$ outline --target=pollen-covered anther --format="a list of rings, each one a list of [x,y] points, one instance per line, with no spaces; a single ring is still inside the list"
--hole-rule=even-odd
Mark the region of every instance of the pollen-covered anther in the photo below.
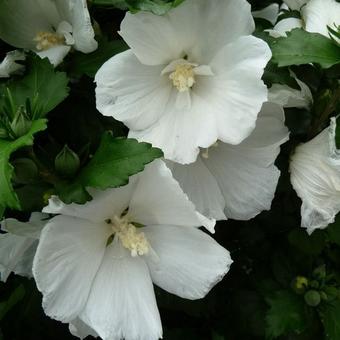
[[[131,251],[131,256],[144,255],[148,253],[150,248],[148,240],[146,238],[144,233],[140,231],[129,221],[127,216],[120,218],[115,216],[111,221],[114,234],[118,237],[123,246],[127,249]]]
[[[173,84],[178,90],[180,92],[188,91],[195,83],[195,75],[192,64],[180,64],[176,66],[175,71],[170,74],[169,77],[172,80]]]
[[[39,32],[34,38],[33,40],[38,43],[36,45],[37,50],[41,50],[40,51],[49,49],[50,48],[59,45],[63,45],[65,44],[65,40],[64,36],[56,33],[48,32]]]

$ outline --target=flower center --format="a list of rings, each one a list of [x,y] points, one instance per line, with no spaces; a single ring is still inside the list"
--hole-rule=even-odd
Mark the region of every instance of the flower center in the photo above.
[[[216,142],[209,147],[204,149],[202,149],[201,154],[201,155],[204,159],[208,159],[209,157],[209,149],[218,147],[219,144],[217,140]]]
[[[109,222],[111,225],[113,233],[121,242],[123,246],[131,252],[131,256],[135,257],[138,255],[143,255],[148,253],[150,248],[149,242],[146,238],[144,233],[138,230],[134,224],[130,221],[127,215],[119,217],[115,215]]]
[[[65,37],[62,35],[57,33],[45,32],[38,32],[34,39],[33,39],[36,43],[37,41],[36,48],[41,51],[42,51],[58,45],[64,45],[65,43]]]
[[[188,91],[194,84],[195,82],[195,77],[194,68],[192,64],[186,63],[188,64],[178,64],[175,68],[174,72],[172,72],[168,77],[172,80],[173,84],[178,90],[180,92]]]

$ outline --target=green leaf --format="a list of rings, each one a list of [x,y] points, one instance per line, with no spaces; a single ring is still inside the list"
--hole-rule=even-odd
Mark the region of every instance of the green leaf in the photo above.
[[[336,44],[330,39],[318,33],[311,33],[301,29],[295,29],[288,33],[287,36],[272,40],[271,46],[273,57],[272,61],[276,63],[281,67],[284,66],[314,63],[318,64],[323,68],[328,68],[336,64],[340,63],[340,46]]]
[[[76,75],[80,75],[85,74],[90,77],[94,77],[98,70],[104,63],[106,61],[116,54],[120,53],[129,48],[124,41],[120,40],[108,41],[103,39],[98,42],[98,49],[90,54],[77,53],[72,60],[70,71]]]
[[[7,301],[3,302],[0,303],[0,322],[6,314],[19,302],[24,298],[25,294],[25,289],[23,285],[19,285],[12,293],[8,299]]]
[[[320,317],[322,322],[324,326],[325,334],[325,338],[331,340],[339,340],[340,338],[340,300],[336,299],[330,303],[324,304],[320,307],[319,312]]]
[[[66,73],[55,71],[53,66],[46,57],[44,60],[37,56],[28,56],[26,65],[27,73],[23,78],[8,83],[7,86],[11,92],[14,102],[17,107],[21,105],[25,106],[27,98],[29,98],[32,106],[32,110],[35,115],[33,118],[39,118],[41,117],[54,108],[68,96],[68,80]],[[0,110],[3,106],[4,94],[4,86],[0,92]]]
[[[300,333],[307,327],[306,318],[306,311],[303,299],[299,296],[288,291],[278,291],[272,297],[267,299],[267,301],[270,307],[266,316],[266,337],[269,339],[274,339],[282,335],[293,332]]]
[[[90,197],[86,190],[87,187],[103,189],[121,186],[127,184],[130,176],[135,174],[143,170],[145,165],[149,163],[155,159],[163,156],[162,150],[154,148],[148,143],[139,143],[133,139],[114,138],[111,134],[105,133],[98,149],[88,164],[82,169],[77,177],[72,183],[62,182],[57,184],[56,188],[61,199],[66,203],[74,202],[79,203],[85,203]]]
[[[91,0],[92,4],[97,5],[109,6],[113,6],[122,9],[128,9],[133,12],[144,11],[149,11],[157,15],[162,15],[171,9],[181,4],[185,0],[169,0],[171,1],[163,0]]]
[[[323,250],[326,244],[326,236],[324,231],[316,230],[309,236],[306,231],[300,228],[296,228],[289,233],[288,238],[289,242],[300,251],[301,251],[308,255],[319,255]]]
[[[45,118],[32,122],[32,125],[30,129],[27,134],[13,141],[5,140],[0,140],[0,206],[0,215],[2,210],[7,207],[14,209],[20,210],[20,204],[17,196],[14,191],[11,183],[11,179],[13,174],[13,166],[9,163],[10,157],[12,153],[20,148],[25,146],[29,146],[33,144],[33,135],[38,132],[43,130],[47,127]]]

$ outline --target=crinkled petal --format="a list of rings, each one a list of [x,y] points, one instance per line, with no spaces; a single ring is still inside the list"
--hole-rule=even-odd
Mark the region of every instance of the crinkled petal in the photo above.
[[[144,12],[133,14],[128,13],[122,22],[120,33],[140,61],[146,65],[156,65],[167,64],[188,54],[191,59],[196,59],[202,64],[209,62],[214,55],[226,44],[243,35],[248,35],[252,33],[255,27],[251,13],[249,3],[244,0],[212,0],[208,2],[203,0],[188,0],[165,15],[159,16]]]
[[[43,295],[43,307],[47,315],[55,319],[65,322],[70,322],[75,319],[84,308],[89,295],[92,283],[100,265],[105,252],[107,241],[112,231],[110,227],[104,222],[100,224],[96,224],[83,219],[65,216],[57,216],[50,221],[45,227],[42,232],[33,265],[33,273],[38,289]]]
[[[134,178],[130,178],[129,184],[122,187],[112,189],[108,189],[104,191],[93,189],[88,189],[93,199],[86,203],[81,205],[73,203],[71,204],[65,204],[56,196],[52,196],[49,200],[49,204],[43,210],[43,212],[55,214],[60,214],[82,218],[95,222],[102,222],[107,219],[111,218],[115,215],[120,216],[123,211],[128,208],[130,199],[134,188],[135,182]]]
[[[97,107],[100,112],[107,116],[112,116],[116,119],[125,123],[129,128],[138,130],[147,128],[155,122],[162,114],[168,102],[172,88],[172,85],[167,75],[161,76],[162,66],[146,66],[140,63],[130,50],[115,56],[107,61],[99,70],[96,75],[95,80],[97,84],[96,91],[96,97]]]
[[[206,93],[210,104],[215,115],[218,131],[218,138],[226,143],[234,144],[238,144],[250,134],[254,128],[257,117],[262,105],[267,99],[267,89],[261,78],[264,72],[264,68],[271,57],[271,52],[267,44],[260,39],[250,36],[242,37],[236,41],[224,47],[220,52],[212,61],[210,65],[215,76],[201,79],[198,86],[202,92]]]
[[[253,17],[258,18],[264,19],[272,23],[273,26],[276,22],[279,14],[279,5],[275,3],[274,3],[260,10],[252,12]]]
[[[117,340],[123,339],[130,340],[157,340],[162,337],[162,329],[161,322],[156,302],[152,283],[147,265],[141,257],[132,257],[128,251],[118,242],[113,242],[107,247],[103,261],[94,281],[92,287],[85,309],[81,316],[82,320],[98,333],[99,336],[104,339]]]
[[[170,225],[164,226],[155,225],[146,227],[143,230],[154,252],[149,254],[145,258],[150,269],[152,279],[155,284],[167,291],[183,298],[192,299],[199,299],[204,297],[211,289],[215,285],[221,280],[228,271],[232,262],[229,252],[221,246],[209,236],[200,230],[195,228],[184,228]]]
[[[283,110],[280,106],[270,103],[265,103],[258,118],[255,130],[243,143],[235,146],[221,143],[216,147],[209,148],[209,157],[202,160],[214,176],[218,183],[226,202],[225,213],[228,218],[246,220],[255,216],[263,210],[269,210],[274,196],[280,172],[274,164],[276,158],[279,153],[281,144],[288,140],[288,130],[284,124]]]
[[[19,275],[30,277],[32,276],[32,264],[33,258],[37,245],[37,241],[34,239],[15,235],[8,233],[4,234],[0,234],[0,280],[4,282],[6,281],[11,272],[13,272]]]
[[[21,222],[15,219],[11,218],[6,219],[1,222],[1,229],[15,235],[33,239],[39,239],[41,231],[48,221],[49,215],[37,212],[32,212],[29,222]]]
[[[83,340],[84,339],[88,336],[91,336],[96,338],[99,336],[98,335],[94,330],[81,320],[78,318],[74,320],[69,324],[69,329],[71,334]]]
[[[0,38],[9,44],[19,48],[23,48],[35,50],[36,42],[33,40],[37,33],[42,31],[51,32],[53,24],[59,21],[57,12],[53,1],[49,0],[4,0],[0,2]]]
[[[134,221],[144,225],[161,224],[168,224],[182,226],[204,226],[212,232],[216,221],[205,218],[198,214],[193,204],[188,198],[172,175],[171,171],[168,169],[163,161],[157,160],[145,167],[144,172],[140,175],[138,183],[132,197],[129,208],[129,212],[130,218]]]
[[[24,69],[24,65],[22,65],[15,62],[20,61],[26,60],[25,59],[25,53],[21,51],[17,50],[12,51],[8,52],[3,60],[0,64],[0,78],[6,78],[11,76],[11,74],[18,73],[19,73]]]
[[[44,58],[48,58],[51,64],[55,66],[58,66],[69,52],[72,48],[70,46],[58,45],[59,46],[52,47],[46,50],[38,52],[36,52],[38,56],[39,56],[43,59]]]
[[[307,5],[302,8],[302,15],[305,22],[305,29],[310,32],[319,33],[329,38],[329,34],[327,26],[329,26],[336,30],[336,28],[340,23],[340,4],[335,0],[310,0]]]
[[[179,183],[183,190],[194,204],[197,210],[207,217],[219,220],[225,220],[226,218],[224,213],[225,201],[217,182],[213,175],[205,165],[199,156],[195,162],[187,165],[171,162],[167,162],[172,172],[174,177]]]
[[[340,211],[340,161],[339,152],[336,148],[335,143],[335,120],[333,117],[330,127],[324,130],[312,140],[297,147],[291,159],[290,166],[291,178],[291,182],[297,194],[302,199],[301,215],[302,219],[301,226],[306,229],[310,234],[316,229],[323,229],[333,222],[336,214]]]

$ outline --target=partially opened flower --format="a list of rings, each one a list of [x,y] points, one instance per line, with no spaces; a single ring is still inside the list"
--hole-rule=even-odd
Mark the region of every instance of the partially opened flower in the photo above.
[[[288,130],[284,124],[284,116],[282,107],[276,104],[265,103],[259,115],[256,127],[252,134],[239,145],[226,144],[219,141],[209,149],[203,150],[195,163],[187,165],[172,163],[170,166],[176,179],[200,212],[205,215],[219,220],[229,218],[244,220],[250,219],[265,209],[269,211],[276,188],[280,172],[274,164],[276,158],[279,153],[281,144],[288,140]]]
[[[15,50],[13,51],[8,52],[3,60],[0,64],[0,78],[5,78],[9,77],[13,74],[18,73],[24,69],[24,66],[16,62],[25,60],[25,54],[19,50]]]
[[[120,33],[131,49],[115,56],[105,63],[95,76],[97,106],[100,112],[123,122],[130,128],[129,136],[149,142],[163,150],[166,158],[182,163],[190,163],[195,161],[201,147],[209,147],[218,139],[231,144],[238,144],[248,136],[254,128],[257,116],[263,102],[267,100],[267,90],[261,79],[265,67],[271,56],[270,48],[263,40],[250,36],[254,30],[254,24],[249,4],[244,0],[188,0],[162,17],[144,12],[133,14],[127,13],[121,25]]]
[[[53,218],[43,230],[34,261],[33,270],[38,289],[43,293],[43,306],[47,315],[64,322],[70,322],[73,333],[83,337],[86,332],[98,335],[105,340],[118,339],[135,340],[139,339],[152,340],[162,336],[162,329],[153,289],[152,282],[169,292],[184,298],[195,299],[204,297],[209,291],[228,271],[231,261],[228,251],[221,247],[209,236],[197,228],[203,223],[212,228],[211,221],[201,216],[173,178],[170,171],[162,161],[156,161],[146,167],[144,173],[132,177],[128,185],[120,188],[92,192],[93,200],[84,205],[65,205],[55,197],[51,199],[49,205],[44,211],[61,215]]]
[[[18,48],[22,48],[34,51],[41,57],[48,57],[52,64],[58,65],[72,48],[88,54],[97,48],[97,43],[94,37],[94,33],[87,7],[86,0],[4,0],[0,2],[0,38],[9,44]]]
[[[268,97],[270,102],[276,103],[280,105],[285,108],[294,108],[292,107],[309,109],[313,103],[313,96],[308,86],[293,75],[296,81],[300,88],[300,90],[294,89],[287,85],[277,84],[273,84],[269,89]]]
[[[332,117],[331,125],[310,141],[297,147],[291,159],[290,166],[291,178],[291,182],[295,190],[302,201],[301,212],[302,219],[301,224],[302,228],[307,228],[309,235],[316,229],[322,229],[327,227],[330,223],[334,222],[335,215],[340,211],[340,151],[336,148],[335,139],[336,119]]]
[[[7,232],[4,234],[0,234],[0,281],[6,281],[11,272],[23,276],[32,277],[32,267],[33,259],[38,243],[39,236],[42,229],[46,223],[46,219],[48,215],[40,213],[32,213],[29,221],[25,223],[12,218],[6,219],[1,222],[1,230]]]

